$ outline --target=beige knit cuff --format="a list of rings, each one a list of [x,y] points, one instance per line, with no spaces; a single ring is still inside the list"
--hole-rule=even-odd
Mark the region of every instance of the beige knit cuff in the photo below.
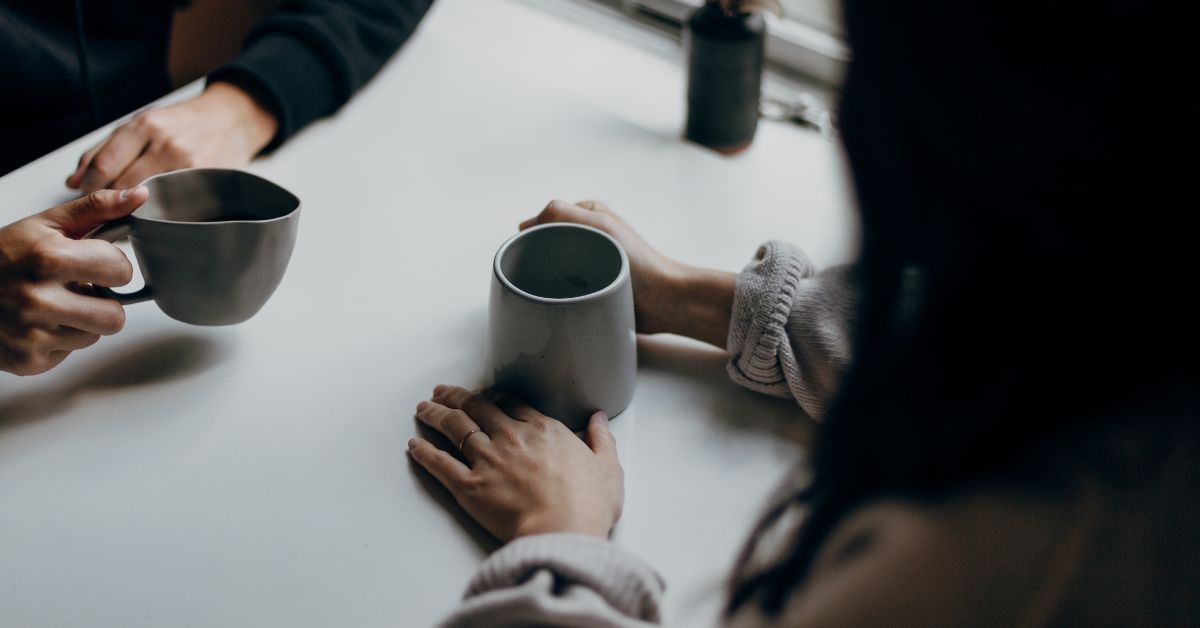
[[[659,605],[666,585],[656,571],[640,559],[622,550],[609,541],[586,535],[570,533],[554,533],[518,538],[488,557],[466,591],[464,600],[492,591],[518,586],[542,571],[552,571],[556,582],[562,585],[577,584],[593,590],[618,611],[632,618],[652,622],[660,621]]]
[[[802,251],[786,242],[770,241],[760,247],[755,257],[737,277],[735,296],[727,347],[731,357],[727,369],[730,377],[738,384],[759,392],[785,398],[792,397],[783,369],[784,362],[791,358],[792,348],[785,328],[800,280],[815,275],[815,268]]]

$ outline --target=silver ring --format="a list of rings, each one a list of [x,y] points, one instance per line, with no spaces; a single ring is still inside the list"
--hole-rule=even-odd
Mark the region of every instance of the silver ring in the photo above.
[[[470,430],[460,441],[458,445],[458,448],[461,452],[468,438],[476,433],[482,432],[482,429],[479,427],[475,427]]]

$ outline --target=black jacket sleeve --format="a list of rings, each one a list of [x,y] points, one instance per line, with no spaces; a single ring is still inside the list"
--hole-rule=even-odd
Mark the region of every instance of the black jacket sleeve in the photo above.
[[[227,81],[244,88],[275,113],[278,119],[278,132],[266,150],[272,150],[301,128],[316,119],[333,113],[372,77],[413,32],[434,0],[286,0],[276,11],[256,25],[247,36],[241,55],[231,63],[217,69],[208,76],[209,81]]]

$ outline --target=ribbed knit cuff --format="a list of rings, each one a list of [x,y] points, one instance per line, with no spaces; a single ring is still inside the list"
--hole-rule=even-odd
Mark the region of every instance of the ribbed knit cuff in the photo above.
[[[734,303],[727,345],[731,357],[727,369],[734,382],[760,392],[786,398],[792,396],[782,368],[780,352],[791,353],[786,326],[800,280],[814,275],[815,269],[804,253],[794,246],[771,240],[759,248],[754,259],[737,277]]]
[[[486,559],[468,587],[464,600],[496,590],[518,586],[543,569],[553,572],[557,582],[578,584],[594,591],[608,602],[613,608],[630,617],[653,622],[659,621],[659,601],[665,590],[665,583],[652,567],[608,541],[586,535],[570,533],[556,533],[524,537],[511,542]]]

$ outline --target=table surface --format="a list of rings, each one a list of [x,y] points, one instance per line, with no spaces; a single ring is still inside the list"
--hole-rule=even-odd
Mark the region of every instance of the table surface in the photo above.
[[[270,302],[253,320],[231,328],[197,328],[170,320],[151,304],[129,306],[127,327],[43,376],[22,379],[0,374],[0,626],[422,626],[450,612],[481,559],[496,546],[432,481],[409,464],[405,443],[417,431],[411,410],[438,383],[477,384],[480,378],[491,257],[500,243],[551,198],[606,200],[667,254],[698,265],[739,270],[763,241],[774,238],[797,242],[821,266],[850,259],[856,230],[841,153],[829,140],[797,127],[765,121],[751,150],[731,159],[681,141],[684,81],[680,59],[626,41],[529,0],[439,0],[413,40],[339,115],[310,127],[277,153],[249,167],[300,195],[304,204],[298,242],[286,277]],[[695,627],[713,623],[732,561],[772,488],[803,451],[777,436],[780,429],[807,423],[792,403],[750,393],[727,380],[723,353],[680,337],[641,338],[638,389],[632,407],[613,421],[627,476],[627,505],[614,541],[655,565],[668,583],[666,620]],[[61,183],[97,132],[0,179],[0,219],[6,223],[71,197]],[[169,97],[180,99],[200,89],[195,84]]]

